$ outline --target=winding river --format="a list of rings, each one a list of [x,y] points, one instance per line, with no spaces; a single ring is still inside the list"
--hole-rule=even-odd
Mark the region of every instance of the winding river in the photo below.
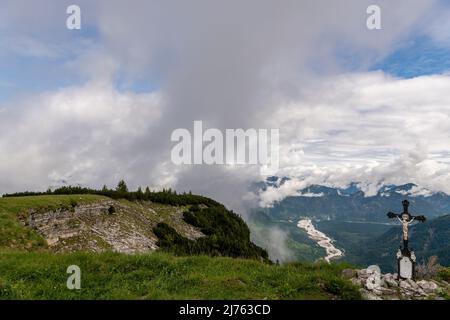
[[[312,223],[311,219],[303,219],[298,222],[297,226],[302,229],[306,231],[310,239],[316,241],[318,245],[326,250],[326,256],[324,259],[329,263],[333,259],[338,258],[343,256],[343,252],[334,246],[332,242],[333,240],[326,235],[322,232],[316,229]]]

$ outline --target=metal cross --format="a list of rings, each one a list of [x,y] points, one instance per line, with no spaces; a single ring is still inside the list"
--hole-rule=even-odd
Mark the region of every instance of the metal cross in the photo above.
[[[403,206],[403,213],[400,214],[396,214],[392,212],[390,212],[386,215],[391,219],[396,218],[399,220],[402,225],[403,229],[403,245],[404,243],[403,249],[405,252],[409,252],[408,243],[408,237],[409,237],[408,233],[408,229],[410,224],[415,221],[424,222],[426,221],[426,217],[422,215],[414,216],[410,214],[408,210],[409,204],[410,204],[408,200],[405,200],[402,202]]]

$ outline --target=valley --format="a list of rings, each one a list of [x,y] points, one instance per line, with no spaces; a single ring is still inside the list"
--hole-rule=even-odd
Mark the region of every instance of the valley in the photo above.
[[[303,219],[298,222],[297,226],[302,229],[304,229],[312,240],[316,241],[318,245],[326,250],[326,255],[323,259],[329,263],[332,259],[336,259],[342,257],[344,253],[340,249],[336,248],[334,244],[333,245],[333,240],[323,233],[315,228],[311,220],[312,219]]]
[[[378,264],[384,271],[392,269],[392,250],[400,240],[399,226],[393,227],[385,222],[318,219],[300,213],[276,218],[270,210],[259,210],[248,226],[240,216],[212,199],[190,194],[178,194],[170,190],[155,192],[141,190],[130,192],[122,182],[116,190],[96,190],[66,187],[55,191],[9,195],[0,199],[0,299],[357,299],[361,298],[359,288],[342,276],[345,268],[356,267]],[[413,245],[420,258],[435,253],[445,264],[449,260],[450,216],[441,216],[424,224],[411,226]],[[66,268],[71,265],[79,266],[83,276],[82,285],[86,290],[66,290]],[[283,255],[268,254],[265,249],[278,249],[279,254],[283,246],[288,246]]]
[[[401,241],[401,227],[387,218],[386,213],[390,211],[401,211],[401,201],[407,198],[411,203],[411,211],[415,214],[425,214],[428,218],[427,222],[421,225],[413,224],[411,230],[411,244],[420,258],[420,262],[426,260],[433,255],[437,255],[442,265],[450,265],[449,249],[450,245],[450,237],[446,228],[450,228],[449,221],[446,217],[450,212],[450,196],[440,192],[436,193],[426,192],[412,183],[399,186],[383,186],[376,195],[367,196],[354,183],[347,188],[336,188],[314,185],[298,191],[297,196],[289,196],[269,207],[255,209],[250,218],[250,226],[255,233],[265,230],[265,235],[275,228],[285,235],[284,245],[294,259],[312,262],[329,256],[330,252],[334,252],[332,245],[345,253],[338,260],[361,266],[377,264],[386,272],[394,272],[396,267],[395,253]],[[258,185],[259,190],[279,187],[289,179],[273,177]],[[298,229],[295,221],[303,221]],[[313,229],[309,224],[308,219],[313,222]],[[257,244],[262,244],[256,239]],[[291,261],[288,257],[285,261]]]

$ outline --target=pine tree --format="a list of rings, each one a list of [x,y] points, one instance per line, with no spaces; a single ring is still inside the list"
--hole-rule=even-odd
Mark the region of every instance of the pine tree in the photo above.
[[[116,188],[116,191],[122,193],[128,193],[128,188],[124,180],[121,180],[118,184]]]
[[[142,191],[141,187],[139,187],[137,191],[137,199],[139,200],[143,200],[144,196],[143,192]]]

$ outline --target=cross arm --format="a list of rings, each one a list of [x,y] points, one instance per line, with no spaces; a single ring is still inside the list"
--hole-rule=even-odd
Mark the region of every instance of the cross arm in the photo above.
[[[395,218],[401,216],[398,214],[396,214],[392,212],[388,212],[387,214],[388,218]]]
[[[421,222],[425,222],[426,221],[426,217],[422,215],[421,216],[417,216],[413,217],[416,218],[414,219]]]

